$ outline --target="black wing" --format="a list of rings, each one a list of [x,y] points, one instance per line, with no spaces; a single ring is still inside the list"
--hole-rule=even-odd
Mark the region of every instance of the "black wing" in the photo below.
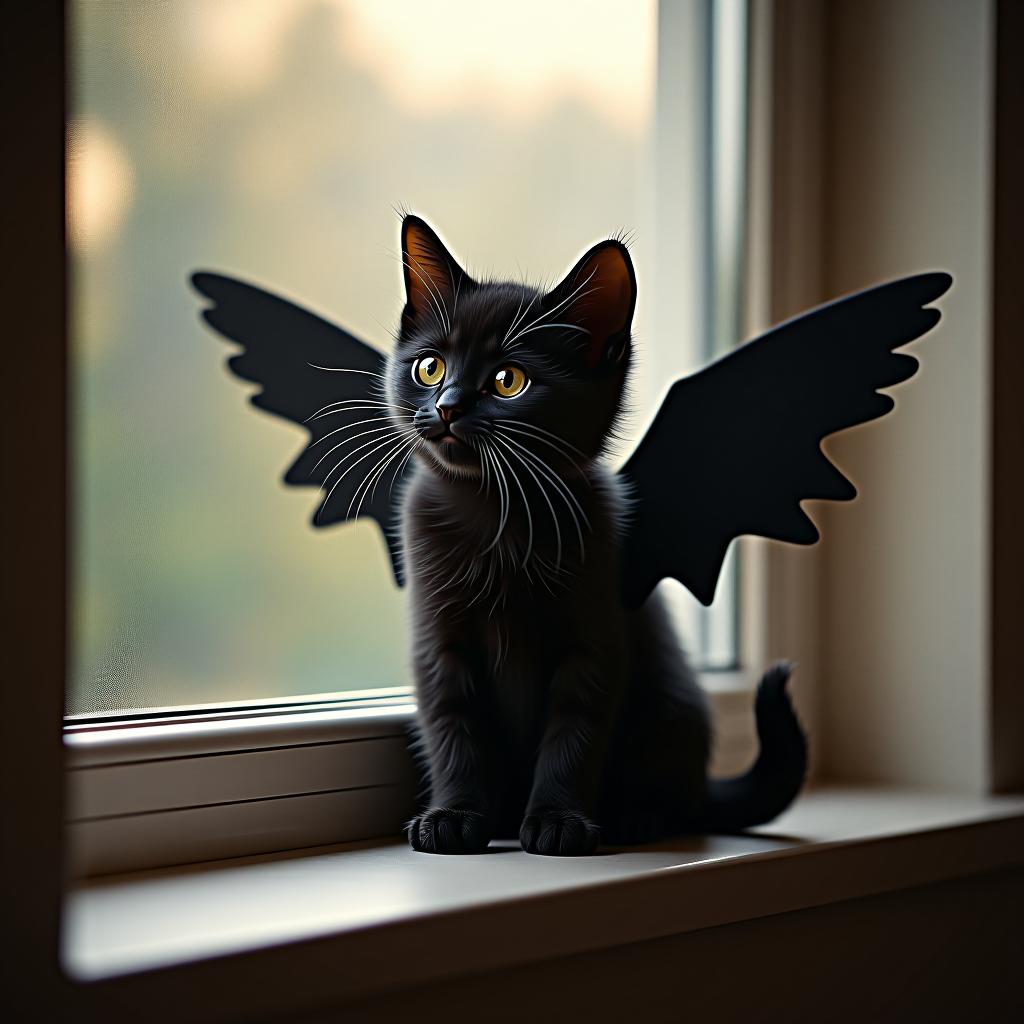
[[[941,319],[938,310],[921,308],[939,298],[953,282],[947,273],[928,273],[891,282],[835,301],[782,324],[697,373],[673,384],[648,432],[622,470],[636,501],[625,543],[623,598],[628,606],[637,607],[663,577],[678,578],[705,606],[711,602],[729,543],[744,533],[802,544],[815,543],[819,531],[799,506],[804,499],[851,500],[857,491],[820,449],[823,437],[883,415],[894,407],[893,399],[877,392],[912,377],[919,365],[914,357],[892,351],[924,334]]]
[[[404,583],[398,540],[400,510],[397,496],[407,469],[408,437],[390,426],[383,391],[386,357],[342,329],[285,300],[243,282],[204,271],[191,276],[193,287],[214,304],[201,313],[207,323],[243,350],[227,360],[233,374],[262,386],[250,399],[255,406],[307,428],[311,439],[283,476],[287,485],[321,487],[323,496],[311,522],[318,528],[366,515],[376,521],[385,534],[396,582]]]

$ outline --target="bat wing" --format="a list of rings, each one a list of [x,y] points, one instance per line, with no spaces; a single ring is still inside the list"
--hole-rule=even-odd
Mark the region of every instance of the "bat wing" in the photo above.
[[[909,379],[917,370],[917,359],[894,351],[935,327],[941,313],[927,306],[948,290],[953,280],[947,273],[927,273],[890,282],[835,301],[783,323],[693,375],[673,383],[644,439],[621,471],[635,500],[624,547],[623,598],[629,607],[638,607],[662,578],[672,577],[682,582],[704,605],[711,604],[728,545],[738,535],[753,534],[799,544],[813,544],[820,534],[799,505],[805,499],[851,500],[857,493],[853,485],[822,452],[821,442],[828,435],[886,414],[895,406],[892,398],[878,391]]]
[[[320,487],[322,496],[311,522],[317,528],[362,517],[375,519],[385,535],[397,583],[404,583],[398,536],[400,517],[398,495],[409,464],[405,457],[412,448],[411,435],[396,428],[390,419],[383,391],[386,357],[339,327],[279,297],[236,279],[201,271],[190,278],[195,289],[213,304],[202,310],[203,319],[227,339],[241,346],[241,351],[229,358],[226,364],[237,377],[261,386],[251,399],[254,406],[306,428],[310,440],[284,474],[286,485]]]

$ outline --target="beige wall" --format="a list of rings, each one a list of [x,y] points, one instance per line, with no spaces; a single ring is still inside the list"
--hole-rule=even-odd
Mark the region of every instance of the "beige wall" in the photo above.
[[[957,283],[941,302],[944,318],[941,328],[915,347],[923,366],[914,382],[896,390],[897,412],[883,422],[860,428],[829,441],[828,450],[862,491],[858,502],[814,511],[825,538],[821,552],[818,756],[822,775],[978,791],[988,787],[987,743],[989,543],[988,468],[991,145],[993,5],[962,0],[841,0],[829,7],[823,251],[824,291],[833,296],[894,276],[937,267],[951,271]]]

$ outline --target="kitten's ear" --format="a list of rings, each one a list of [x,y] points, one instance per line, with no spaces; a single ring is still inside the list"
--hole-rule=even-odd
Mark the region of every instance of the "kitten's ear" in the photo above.
[[[552,320],[575,325],[588,333],[581,335],[585,348],[585,360],[588,367],[612,366],[624,363],[629,351],[631,325],[636,303],[637,292],[636,279],[632,261],[624,244],[617,240],[609,240],[595,245],[581,258],[563,281],[546,297],[545,306],[553,315]]]
[[[456,296],[468,282],[467,276],[447,250],[437,235],[424,220],[414,215],[407,215],[402,221],[401,240],[403,269],[406,293],[406,303],[402,316],[402,329],[410,329],[416,321],[434,318],[444,331],[448,330]]]

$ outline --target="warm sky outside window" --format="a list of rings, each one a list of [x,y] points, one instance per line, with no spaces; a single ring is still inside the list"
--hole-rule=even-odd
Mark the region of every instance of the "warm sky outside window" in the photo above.
[[[556,281],[591,241],[623,229],[632,231],[641,288],[635,327],[641,359],[629,434],[640,432],[667,381],[652,379],[642,354],[656,344],[650,313],[657,197],[653,190],[657,13],[655,2],[518,3],[514,8],[459,0],[426,4],[311,0],[191,0],[170,5],[76,3],[73,9],[69,219],[72,246],[75,482],[74,669],[67,708],[72,713],[255,699],[407,684],[405,616],[376,527],[368,521],[322,532],[308,526],[316,496],[275,483],[294,454],[300,432],[250,409],[222,366],[228,349],[201,326],[185,279],[197,267],[224,271],[296,299],[387,351],[401,300],[395,203],[420,212],[438,226],[471,272]],[[700,636],[686,637],[699,659]]]

